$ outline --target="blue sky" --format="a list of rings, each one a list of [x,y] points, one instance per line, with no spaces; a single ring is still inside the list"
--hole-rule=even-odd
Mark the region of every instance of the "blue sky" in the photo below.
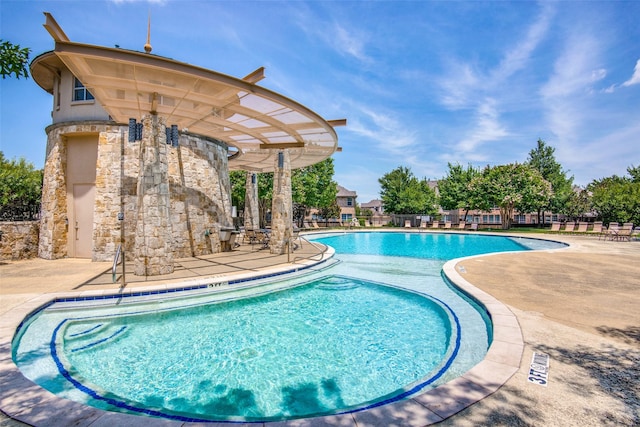
[[[478,166],[524,162],[540,137],[556,149],[555,157],[579,186],[610,175],[626,175],[626,168],[640,162],[640,1],[577,2],[311,1],[34,1],[0,1],[0,38],[32,49],[31,59],[55,46],[44,26],[44,11],[52,13],[71,41],[141,50],[146,41],[147,17],[151,13],[151,41],[153,53],[241,78],[262,65],[267,77],[258,84],[294,99],[327,119],[348,119],[348,126],[337,128],[342,152],[334,154],[337,183],[357,193],[360,204],[379,197],[378,178],[401,165],[409,168],[419,178],[441,179],[447,173],[447,162]],[[0,148],[9,159],[24,157],[40,168],[44,163],[46,139],[44,129],[51,121],[52,98],[30,79],[0,79],[1,115]]]

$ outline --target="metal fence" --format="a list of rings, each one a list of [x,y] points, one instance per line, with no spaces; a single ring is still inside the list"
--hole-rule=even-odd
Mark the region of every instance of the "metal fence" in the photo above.
[[[30,205],[6,205],[0,206],[0,221],[32,221],[40,219],[40,204],[32,204]]]

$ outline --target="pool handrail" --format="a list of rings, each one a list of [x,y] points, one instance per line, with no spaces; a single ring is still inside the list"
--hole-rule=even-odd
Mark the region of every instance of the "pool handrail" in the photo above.
[[[116,283],[116,279],[118,260],[122,257],[122,273],[121,280],[122,278],[121,288],[125,287],[125,259],[122,247],[122,244],[119,244],[115,254],[113,263],[112,268],[112,283]]]
[[[322,259],[327,251],[329,246],[325,245],[321,245],[317,244],[314,242],[307,239],[302,235],[298,234],[295,239],[301,239],[305,241],[320,251],[319,253],[308,257],[308,259],[312,259],[317,256],[320,255],[320,259]],[[292,262],[292,263],[296,263],[296,261],[303,259],[307,259],[306,257],[298,256],[297,257],[296,256]]]

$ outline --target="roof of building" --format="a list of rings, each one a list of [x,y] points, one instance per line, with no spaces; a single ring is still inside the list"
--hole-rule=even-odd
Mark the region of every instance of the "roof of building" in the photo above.
[[[368,208],[381,207],[382,205],[382,201],[379,199],[374,199],[366,203],[361,203],[360,207],[361,206],[363,208]]]
[[[357,193],[354,191],[349,190],[339,185],[337,186],[338,190],[337,197],[357,197]]]
[[[45,26],[55,41],[55,50],[36,57],[31,64],[32,76],[38,85],[52,94],[54,78],[63,65],[73,73],[117,123],[128,123],[129,118],[141,119],[144,114],[155,113],[165,117],[167,125],[177,125],[180,130],[222,141],[230,146],[229,168],[233,170],[248,170],[264,173],[275,169],[278,150],[289,149],[292,169],[314,164],[331,156],[335,151],[339,151],[337,135],[333,127],[346,124],[346,120],[328,121],[306,107],[284,96],[254,84],[263,78],[262,68],[241,79],[152,54],[148,53],[76,43],[69,40],[50,14],[46,14]]]

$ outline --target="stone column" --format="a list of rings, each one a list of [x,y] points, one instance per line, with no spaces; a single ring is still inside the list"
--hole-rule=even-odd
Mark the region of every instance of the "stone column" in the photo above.
[[[270,244],[270,254],[282,254],[286,253],[288,243],[293,233],[292,217],[293,218],[291,179],[291,172],[290,157],[287,150],[282,150],[276,155],[273,182],[273,189],[272,212]]]
[[[164,119],[154,114],[143,116],[143,136],[140,145],[140,157],[137,190],[137,217],[134,254],[134,274],[148,276],[172,273],[174,269],[173,254],[173,246],[171,241],[170,204],[166,135]]]
[[[67,208],[66,177],[66,160],[67,153],[62,130],[58,127],[51,130],[47,128],[48,136],[42,193],[39,243],[38,256],[45,259],[59,259],[67,256],[68,219]]]
[[[260,228],[259,219],[258,185],[258,174],[247,170],[246,175],[245,196],[244,219],[244,225],[245,229],[255,230]]]

